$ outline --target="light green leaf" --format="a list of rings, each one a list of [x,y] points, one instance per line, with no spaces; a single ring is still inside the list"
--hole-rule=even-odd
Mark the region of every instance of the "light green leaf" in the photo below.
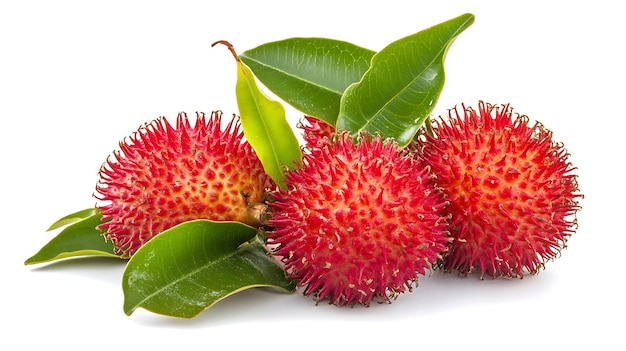
[[[46,231],[51,231],[67,225],[92,216],[97,214],[98,210],[94,208],[90,208],[88,209],[82,210],[65,216],[53,223]]]
[[[351,84],[359,81],[369,66],[371,59],[375,52],[347,42],[332,39],[318,38],[291,38],[283,40],[267,43],[246,51],[240,55],[242,61],[248,65],[258,79],[270,90],[286,102],[305,114],[313,116],[335,125],[339,110],[341,96],[347,87]]]
[[[173,317],[192,318],[226,297],[243,290],[255,287],[270,287],[282,292],[295,292],[295,284],[286,278],[282,269],[272,257],[268,256],[262,244],[255,240],[257,233],[254,228],[238,222],[218,222],[206,220],[195,220],[183,223],[163,232],[152,239],[137,251],[130,260],[123,275],[124,311],[129,315],[138,308],[143,308],[152,312]]]
[[[236,93],[241,122],[245,137],[254,149],[262,163],[265,171],[278,185],[283,186],[284,174],[288,169],[297,166],[301,161],[301,151],[299,143],[291,127],[286,119],[285,110],[279,102],[269,99],[257,86],[254,76],[248,67],[242,62],[238,61]]]
[[[112,242],[108,241],[102,236],[103,232],[96,227],[101,224],[101,213],[95,209],[87,209],[64,217],[51,226],[51,230],[71,223],[43,247],[34,255],[25,261],[26,265],[43,263],[71,257],[86,256],[100,256],[119,257],[119,255],[115,254]]]
[[[454,39],[474,22],[474,14],[465,14],[391,43],[373,57],[369,68],[360,81],[348,87],[342,96],[340,110],[336,126],[338,130],[348,130],[354,137],[364,131],[371,133],[381,133],[384,137],[394,138],[399,144],[406,146],[413,138],[424,121],[433,110],[443,88],[445,77],[443,64],[447,51]]]

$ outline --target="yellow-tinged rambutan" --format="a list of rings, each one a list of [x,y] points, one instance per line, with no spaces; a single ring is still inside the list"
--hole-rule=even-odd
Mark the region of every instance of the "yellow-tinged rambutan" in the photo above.
[[[575,215],[579,208],[578,201],[580,197],[575,169],[569,161],[569,155],[563,145],[553,141],[553,134],[540,123],[530,125],[528,116],[515,115],[509,105],[497,106],[481,102],[477,110],[463,106],[460,113],[456,108],[450,111],[449,119],[438,118],[433,123],[433,136],[426,135],[417,142],[418,155],[428,163],[437,177],[437,182],[443,189],[450,204],[446,209],[451,215],[450,232],[454,240],[440,264],[447,271],[459,271],[462,275],[477,270],[481,277],[522,277],[527,274],[535,274],[544,266],[545,262],[557,256],[577,227]]]
[[[274,247],[275,256],[282,257],[287,275],[297,281],[305,295],[314,295],[317,301],[328,299],[331,304],[342,305],[362,304],[368,306],[372,300],[390,301],[400,293],[412,289],[413,284],[417,284],[418,275],[425,274],[439,258],[448,245],[447,218],[443,213],[445,202],[428,168],[400,147],[391,138],[385,141],[379,136],[362,136],[357,143],[346,133],[336,135],[335,141],[304,155],[302,167],[286,173],[286,189],[277,190],[268,202],[270,218],[267,222],[268,245]]]
[[[97,206],[102,212],[103,223],[100,227],[106,231],[105,236],[113,242],[118,252],[125,256],[130,256],[145,243],[159,233],[185,221],[199,219],[237,221],[253,225],[257,224],[256,219],[248,217],[248,205],[262,201],[267,188],[273,186],[271,179],[267,176],[260,161],[252,148],[243,138],[238,119],[234,118],[222,129],[222,112],[213,112],[209,118],[199,112],[193,124],[185,113],[178,114],[175,127],[162,117],[144,125],[136,132],[119,143],[120,149],[114,152],[101,167],[94,197],[100,200]]]

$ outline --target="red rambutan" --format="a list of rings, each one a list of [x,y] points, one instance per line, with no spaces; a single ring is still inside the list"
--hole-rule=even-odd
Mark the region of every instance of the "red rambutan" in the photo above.
[[[332,125],[324,121],[317,118],[305,115],[303,120],[297,126],[303,130],[303,138],[308,148],[320,148],[331,143],[335,134],[335,127]]]
[[[463,111],[451,110],[447,122],[440,118],[433,122],[433,136],[426,135],[417,142],[418,152],[432,169],[450,204],[445,210],[451,213],[450,232],[454,240],[441,262],[441,267],[447,271],[458,271],[463,275],[477,269],[481,277],[522,277],[526,274],[534,274],[561,251],[576,227],[575,213],[579,210],[577,177],[569,160],[569,155],[562,145],[553,141],[553,134],[538,122],[531,126],[527,116],[514,115],[509,105],[496,106],[480,102],[478,110],[463,107]]]
[[[287,275],[304,288],[304,295],[313,294],[318,302],[326,298],[335,305],[369,305],[373,298],[389,302],[400,293],[411,289],[419,274],[425,274],[439,258],[448,245],[447,218],[442,213],[445,202],[435,185],[429,170],[391,139],[383,141],[381,137],[362,136],[358,143],[344,133],[337,136],[334,142],[325,147],[304,155],[302,167],[286,173],[286,189],[277,190],[268,202],[270,217],[268,221],[268,245],[273,246],[275,255],[282,258]]]
[[[96,206],[103,212],[101,229],[106,230],[105,236],[113,242],[117,250],[124,256],[130,256],[145,243],[160,232],[188,220],[201,219],[237,221],[254,225],[256,221],[248,216],[248,204],[262,201],[266,188],[273,184],[263,170],[263,166],[250,145],[244,140],[238,120],[234,118],[222,129],[222,112],[213,112],[208,120],[203,113],[198,113],[194,126],[184,113],[179,114],[174,127],[163,116],[141,127],[138,131],[120,143],[120,149],[114,152],[101,167],[95,197],[101,202]]]

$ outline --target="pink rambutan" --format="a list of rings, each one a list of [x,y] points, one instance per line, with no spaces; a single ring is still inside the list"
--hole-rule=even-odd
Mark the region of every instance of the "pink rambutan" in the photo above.
[[[130,256],[145,243],[160,232],[188,220],[201,219],[237,221],[254,225],[256,220],[248,217],[248,205],[264,199],[266,189],[274,184],[264,171],[260,161],[249,144],[244,140],[238,120],[234,118],[222,129],[222,112],[213,112],[208,120],[203,113],[199,113],[193,126],[184,112],[178,115],[175,127],[162,117],[144,125],[139,130],[119,144],[120,149],[114,152],[101,167],[95,197],[100,200],[97,206],[102,212],[103,223],[100,227],[106,231],[105,236],[113,242],[117,251],[126,256]]]
[[[452,109],[446,122],[442,117],[433,122],[433,136],[426,135],[417,142],[419,153],[437,176],[437,182],[443,189],[450,204],[446,209],[451,215],[450,232],[454,240],[440,264],[447,271],[459,271],[462,275],[477,270],[481,277],[522,277],[526,274],[534,274],[561,251],[576,228],[575,214],[579,210],[578,201],[580,197],[575,169],[568,160],[569,155],[562,145],[553,141],[553,134],[538,122],[530,126],[528,116],[514,115],[509,105],[496,106],[480,102],[478,110],[464,107],[462,112]]]
[[[403,150],[391,138],[385,141],[379,136],[362,136],[357,144],[346,133],[337,135],[334,142],[314,152],[305,154],[301,168],[286,173],[286,189],[278,189],[268,202],[270,218],[267,222],[268,245],[273,246],[275,255],[282,258],[287,275],[304,288],[304,295],[313,294],[318,302],[327,298],[331,304],[342,305],[362,304],[368,306],[372,300],[390,301],[417,283],[418,275],[425,274],[439,258],[448,245],[447,218],[442,213],[445,202],[427,167]]]

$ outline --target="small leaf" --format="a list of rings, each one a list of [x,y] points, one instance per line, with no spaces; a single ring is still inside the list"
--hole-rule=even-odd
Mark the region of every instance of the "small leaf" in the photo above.
[[[346,130],[355,136],[364,131],[371,133],[380,133],[386,137],[394,138],[399,144],[406,146],[413,138],[421,125],[433,110],[443,88],[445,77],[443,64],[447,50],[456,37],[473,23],[475,17],[471,14],[465,14],[391,43],[372,58],[371,64],[361,81],[350,86],[343,94],[338,118],[336,126],[338,130]]]
[[[240,55],[242,61],[249,66],[256,76],[268,89],[298,110],[308,115],[314,116],[331,124],[335,125],[339,110],[341,96],[347,87],[351,84],[359,81],[369,66],[371,58],[376,52],[343,41],[321,38],[291,38],[279,41],[267,43],[246,51]]]
[[[282,292],[294,292],[295,284],[286,278],[282,269],[272,257],[268,256],[262,244],[258,241],[248,242],[255,239],[257,231],[253,228],[238,222],[218,222],[206,220],[195,220],[183,223],[163,232],[152,239],[136,252],[130,260],[123,275],[124,310],[129,316],[136,309],[140,307],[155,313],[176,317],[192,318],[219,301],[237,292],[254,287],[271,287]]]
[[[286,170],[300,164],[302,156],[299,143],[290,125],[287,120],[284,107],[278,102],[270,99],[258,88],[254,75],[250,70],[239,58],[230,43],[220,40],[212,45],[223,44],[227,46],[237,61],[236,97],[243,130],[246,139],[254,149],[262,163],[266,172],[278,185],[283,186],[283,177]]]
[[[25,261],[26,265],[43,263],[71,257],[86,256],[100,256],[119,257],[119,255],[115,254],[112,242],[106,240],[102,235],[102,231],[96,227],[101,224],[101,212],[95,209],[89,209],[77,212],[61,219],[51,226],[52,229],[71,223],[43,247],[34,255]]]

